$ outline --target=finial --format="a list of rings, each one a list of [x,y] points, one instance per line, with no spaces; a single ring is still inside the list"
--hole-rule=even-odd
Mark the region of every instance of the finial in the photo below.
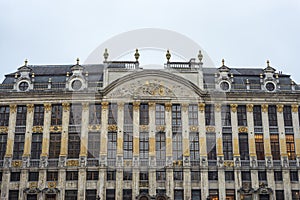
[[[267,62],[267,67],[270,67],[270,63],[268,59]]]
[[[167,61],[168,63],[171,57],[170,51],[168,49],[166,55]]]
[[[232,72],[230,76],[231,76],[232,79],[234,76]]]
[[[135,58],[138,63],[138,60],[140,56],[138,49],[136,49],[136,51],[134,55]]]
[[[198,57],[199,61],[202,62],[203,56],[201,50],[199,50]]]
[[[103,55],[104,56],[104,60],[107,61],[109,55],[108,50],[106,47]]]
[[[225,66],[225,61],[226,60],[222,59],[222,66]]]
[[[15,79],[19,78],[18,77],[18,74],[16,72],[15,74]]]
[[[35,76],[35,73],[32,73],[32,78],[36,77]]]
[[[49,78],[48,81],[50,84],[52,82],[52,78]]]
[[[66,76],[69,77],[69,72],[68,73],[67,71]]]
[[[247,80],[246,78],[246,84],[249,84],[250,83],[248,78]]]
[[[88,71],[86,71],[85,76],[88,77],[89,75]]]
[[[80,62],[79,58],[76,59],[77,65],[79,65],[79,60]]]
[[[262,79],[263,78],[263,74],[260,74],[260,78]]]
[[[27,66],[28,62],[27,58],[26,60],[25,58],[24,65],[25,66]]]
[[[291,85],[295,85],[295,82],[293,81],[291,81]]]

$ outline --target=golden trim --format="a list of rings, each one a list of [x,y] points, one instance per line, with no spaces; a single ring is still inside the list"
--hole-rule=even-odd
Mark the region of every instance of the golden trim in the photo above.
[[[190,126],[189,129],[191,132],[195,132],[198,131],[198,126]]]
[[[140,102],[134,101],[133,104],[133,110],[135,111],[139,111],[140,106]]]
[[[50,132],[59,133],[57,132],[62,132],[62,126],[51,126],[50,128]]]
[[[28,113],[32,113],[34,110],[34,104],[27,104],[27,109]]]
[[[205,110],[205,103],[198,103],[199,110],[202,114]]]
[[[118,126],[116,125],[108,125],[107,130],[110,131],[117,131],[118,130]]]
[[[47,182],[48,189],[49,188],[51,189],[56,188],[57,183],[55,182]]]
[[[70,103],[64,102],[62,104],[64,112],[66,112],[70,110]]]
[[[139,129],[141,130],[139,131],[149,131],[149,126],[147,125],[140,125]]]
[[[221,110],[221,104],[215,104],[215,110],[216,112],[220,112]]]
[[[38,187],[38,183],[36,182],[30,182],[29,184],[29,188],[32,189],[33,189]]]
[[[161,126],[156,126],[156,130],[159,131],[165,131],[166,127],[163,125],[159,125]]]
[[[206,128],[206,132],[215,132],[215,127],[211,126],[207,126]]]
[[[234,162],[232,161],[224,161],[224,167],[234,167]]]
[[[0,133],[8,133],[8,127],[6,126],[0,126]]]
[[[22,161],[20,160],[16,160],[12,161],[12,166],[15,167],[21,167],[22,165]]]
[[[254,105],[252,104],[247,104],[246,107],[247,108],[247,112],[253,112],[253,109]]]
[[[298,113],[298,107],[300,107],[296,104],[293,104],[292,106],[291,104],[292,112],[297,113]]]
[[[43,133],[43,126],[33,126],[32,128],[32,132],[35,133]]]
[[[239,133],[248,133],[248,128],[243,126],[244,127],[239,127],[238,130]]]
[[[132,166],[132,160],[125,160],[123,161],[124,165],[125,166],[129,167]]]
[[[101,125],[100,124],[97,124],[93,125],[89,125],[88,127],[88,131],[100,131],[101,129]]]
[[[173,166],[182,166],[182,160],[176,160],[174,161],[173,162]]]
[[[11,113],[16,113],[17,109],[17,105],[15,104],[11,104],[10,106],[9,104],[10,110]]]
[[[101,102],[101,107],[103,111],[106,111],[108,108],[109,102]]]
[[[187,112],[188,110],[189,104],[185,103],[183,103],[181,104],[182,110],[183,112]]]
[[[262,112],[266,113],[267,111],[268,113],[268,104],[262,104],[261,106]]]
[[[237,109],[238,105],[236,104],[230,104],[231,110],[231,111],[235,113],[236,111],[237,113]]]
[[[283,111],[284,105],[282,104],[278,104],[277,106],[276,104],[277,110],[277,112],[282,113]]]
[[[84,111],[88,111],[89,109],[89,105],[91,104],[87,103],[82,103],[82,110]]]
[[[80,166],[79,165],[79,161],[77,160],[68,160],[67,162],[67,166],[72,167]]]
[[[44,108],[47,113],[51,111],[52,106],[51,103],[45,103],[44,106]]]
[[[170,112],[172,107],[172,103],[168,102],[166,103],[165,104],[165,110],[168,112]]]

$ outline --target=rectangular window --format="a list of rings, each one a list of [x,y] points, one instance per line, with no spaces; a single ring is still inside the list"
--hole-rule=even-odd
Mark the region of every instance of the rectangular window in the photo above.
[[[294,139],[294,135],[292,134],[286,134],[286,147],[289,160],[296,160],[295,145]]]
[[[44,123],[44,105],[35,105],[34,108],[34,118],[33,125],[36,126],[42,126]]]
[[[298,172],[299,171],[290,171],[290,181],[293,182],[298,182],[299,181]]]
[[[53,106],[52,104],[51,120],[51,125],[62,125],[62,105],[58,104],[54,104]]]
[[[79,158],[80,150],[80,135],[77,133],[69,133],[68,138],[68,158]]]
[[[113,124],[117,124],[118,106],[116,103],[110,103],[108,109],[108,124],[112,125]]]
[[[166,179],[166,170],[164,169],[160,170],[157,170],[156,173],[156,181],[165,181]]]
[[[9,190],[9,200],[15,200],[19,199],[19,190]]]
[[[107,173],[107,180],[110,181],[115,181],[116,179],[116,171],[114,170],[108,170]]]
[[[234,181],[234,172],[232,171],[225,171],[225,181]]]
[[[7,134],[0,134],[0,160],[3,160],[6,153],[7,138]]]
[[[146,161],[148,160],[149,152],[149,136],[148,132],[140,132],[139,143],[139,156],[141,157],[139,157],[141,161],[146,160]]]
[[[9,106],[0,106],[0,126],[9,126],[9,120],[10,110]]]
[[[89,107],[89,124],[93,125],[100,124],[101,124],[101,113],[102,109],[101,104],[90,104]]]
[[[222,126],[231,126],[231,115],[230,106],[228,105],[222,105],[221,110],[221,116]]]
[[[123,180],[126,181],[131,181],[132,179],[132,171],[123,171]]]
[[[282,171],[274,171],[274,177],[275,181],[283,181]]]
[[[115,160],[116,158],[117,141],[117,133],[115,132],[108,132],[108,139],[107,148],[108,148],[107,150],[108,154],[107,156],[108,160]]]
[[[199,133],[195,132],[190,132],[189,136],[190,146],[190,159],[192,166],[194,161],[195,163],[196,161],[195,165],[196,163],[197,165],[200,160],[200,154],[199,150],[200,152],[199,145]]]
[[[298,190],[292,190],[292,200],[299,200],[300,198],[300,191]]]
[[[284,200],[284,191],[282,190],[276,190],[275,192],[276,196],[276,200]]]
[[[284,124],[286,126],[293,126],[293,125],[291,106],[284,106],[283,110]]]
[[[28,181],[38,181],[39,177],[39,172],[29,172],[28,175]]]
[[[216,171],[209,171],[208,174],[208,180],[213,181],[217,181],[218,179],[218,172]]]
[[[132,125],[133,123],[133,105],[130,103],[126,103],[124,106],[124,125]]]
[[[17,106],[17,111],[16,122],[16,126],[26,126],[27,110],[27,109],[26,105],[21,105],[23,106]]]
[[[253,112],[254,126],[262,126],[262,119],[261,106],[259,105],[254,105],[253,108]]]
[[[174,200],[184,200],[183,194],[183,190],[177,190],[179,189],[176,190],[175,188],[174,193]]]
[[[245,182],[251,181],[251,175],[249,171],[242,171],[241,173],[242,177],[242,181],[247,181]]]
[[[270,134],[270,135],[271,151],[273,160],[280,160],[280,151],[279,136],[278,134]]]
[[[233,155],[232,138],[232,134],[230,133],[223,133],[222,137],[223,143],[223,148],[224,160],[231,160],[233,159]]]
[[[81,125],[82,111],[82,105],[78,104],[72,104],[70,107],[70,114],[69,125]]]
[[[43,135],[40,133],[33,133],[32,136],[31,153],[31,159],[40,159],[40,155],[42,152],[42,139]]]
[[[149,179],[149,177],[148,172],[142,171],[139,173],[139,177],[141,181],[148,181]]]
[[[77,192],[79,191],[75,190],[66,190],[65,193],[65,200],[77,200]]]
[[[166,157],[166,140],[165,133],[163,132],[158,132],[156,135],[156,157],[157,161],[165,161]]]
[[[58,172],[56,171],[47,171],[47,181],[58,181]]]
[[[248,134],[246,133],[240,133],[239,136],[239,143],[240,159],[243,160],[249,160],[249,149],[248,138]]]
[[[52,159],[58,159],[60,154],[61,142],[61,134],[59,133],[50,133],[50,137],[49,154],[49,158]]]
[[[246,106],[244,105],[239,105],[237,108],[238,125],[239,126],[247,126],[247,115]]]
[[[124,132],[123,141],[124,139],[123,143],[124,159],[132,159],[133,147],[133,133],[131,132]]]
[[[266,171],[258,171],[258,177],[259,181],[267,181],[267,176]]]
[[[173,133],[172,140],[172,148],[173,156],[173,160],[182,160],[182,134],[180,133]]]
[[[132,200],[132,190],[130,189],[123,189],[123,200]]]
[[[255,143],[256,151],[257,159],[260,160],[265,160],[264,145],[264,141],[263,134],[255,134]]]
[[[88,135],[88,158],[99,158],[100,150],[100,132],[89,132]]]
[[[205,122],[206,126],[211,126],[215,125],[215,116],[214,109],[214,105],[205,105]]]
[[[269,105],[268,108],[268,114],[269,122],[269,126],[277,126],[277,110],[276,105]]]
[[[115,189],[106,189],[106,200],[115,200]]]
[[[78,179],[78,171],[67,171],[66,174],[66,180],[69,181],[77,181]]]
[[[141,103],[140,106],[140,125],[148,125],[149,123],[149,105],[145,103]]]
[[[201,200],[201,190],[196,189],[192,189],[192,195],[191,200]]]
[[[206,143],[207,148],[208,160],[217,160],[216,149],[216,134],[214,133],[207,133],[206,136],[206,141],[207,145]]]
[[[190,126],[197,126],[198,124],[198,105],[194,104],[190,105],[189,105],[188,109],[189,123]]]
[[[19,172],[11,172],[10,182],[11,181],[12,182],[16,182],[20,181],[20,177],[21,173]]]
[[[194,170],[196,171],[192,170],[191,173],[191,180],[194,181],[200,181],[200,179],[201,175],[199,170]]]
[[[94,200],[95,199],[96,200],[97,198],[97,190],[93,189],[95,190],[86,190],[86,199],[89,200]]]
[[[24,148],[24,144],[25,134],[15,134],[14,140],[13,153],[13,159],[17,160],[21,160],[22,158]]]
[[[156,125],[165,125],[165,105],[163,104],[156,104],[156,117],[155,122],[156,120]]]
[[[182,181],[183,179],[183,170],[181,169],[174,169],[174,173],[173,171],[174,175],[174,181]]]
[[[176,104],[172,105],[172,131],[174,132],[181,131],[181,126],[182,122],[181,117],[181,106],[179,104]]]
[[[99,178],[99,172],[97,171],[87,171],[86,181],[87,180],[98,180]]]
[[[37,200],[37,194],[27,194],[26,200]]]

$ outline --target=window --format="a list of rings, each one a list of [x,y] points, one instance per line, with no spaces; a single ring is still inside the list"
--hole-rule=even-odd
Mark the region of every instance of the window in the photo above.
[[[115,200],[115,189],[106,189],[106,200]]]
[[[192,170],[191,173],[191,180],[194,181],[200,181],[201,177],[200,179],[201,175],[199,170]]]
[[[283,181],[282,171],[274,171],[274,177],[275,181]]]
[[[7,134],[0,134],[0,160],[3,160],[6,153],[7,136]]]
[[[218,179],[218,172],[216,171],[209,171],[208,174],[208,180],[213,181],[217,181]]]
[[[240,159],[243,160],[249,160],[249,149],[248,138],[248,134],[246,133],[240,133],[239,136],[239,143]]]
[[[100,150],[100,132],[89,132],[88,135],[88,158],[99,158]]]
[[[44,106],[42,105],[35,105],[34,108],[34,118],[33,125],[36,126],[42,126],[44,123]]]
[[[284,106],[283,110],[284,124],[286,126],[293,126],[292,119],[292,117],[291,106]]]
[[[24,105],[21,105],[23,106],[17,106],[17,111],[16,122],[16,126],[26,126],[27,109],[28,108]]]
[[[108,132],[108,139],[107,148],[108,148],[107,150],[108,154],[107,156],[108,160],[115,160],[116,158],[117,141],[117,133],[115,132]]]
[[[292,190],[292,200],[299,200],[300,198],[300,191],[298,190]]]
[[[132,180],[132,171],[123,171],[123,179],[124,181],[128,181]]]
[[[275,105],[269,105],[268,108],[268,114],[269,122],[269,126],[277,126],[277,110]]]
[[[69,181],[77,181],[78,179],[78,171],[67,171],[66,174],[66,180]]]
[[[115,181],[116,179],[116,171],[114,170],[108,170],[107,173],[107,180],[110,181]]]
[[[193,126],[197,126],[198,124],[198,105],[194,104],[193,105],[189,105],[188,110],[189,121],[189,125]]]
[[[65,190],[65,200],[77,200],[77,190]]]
[[[123,189],[123,200],[132,200],[132,190],[130,189]]]
[[[37,200],[37,194],[27,194],[27,196],[26,200]]]
[[[69,133],[68,138],[68,158],[79,158],[80,150],[80,135],[76,133]]]
[[[298,182],[299,181],[298,172],[299,171],[290,171],[290,181],[293,182]]]
[[[141,181],[148,181],[149,176],[148,178],[148,172],[142,171],[139,173],[139,177]]]
[[[165,125],[165,106],[162,104],[156,104],[156,125]]]
[[[191,163],[196,162],[196,163],[200,161],[199,144],[199,133],[195,132],[190,132],[189,136],[190,144],[190,159]]]
[[[2,175],[3,175],[1,171],[0,173],[0,182],[2,182]]]
[[[241,173],[242,177],[242,181],[248,181],[246,182],[251,181],[251,175],[249,171],[242,171]]]
[[[216,149],[216,137],[215,133],[207,133],[206,136],[206,141],[207,145],[206,143],[207,148],[208,160],[217,160]]]
[[[21,173],[19,172],[11,172],[10,182],[11,181],[12,182],[16,182],[20,181],[20,177]]]
[[[183,179],[183,173],[182,169],[174,169],[174,173],[173,171],[174,175],[174,180],[177,181],[182,181]]]
[[[254,105],[253,108],[253,114],[254,122],[254,126],[262,126],[262,119],[261,106],[259,105]]]
[[[39,177],[39,172],[29,172],[28,177],[28,181],[38,181]]]
[[[56,171],[47,171],[47,181],[58,181],[58,172]]]
[[[276,190],[275,192],[276,196],[276,200],[284,200],[284,191],[282,190]]]
[[[140,104],[140,125],[148,125],[149,123],[149,105],[145,103],[141,103],[143,104]]]
[[[96,200],[97,196],[97,190],[86,190],[86,199],[88,200],[92,199],[90,200]]]
[[[258,171],[258,177],[259,181],[267,181],[267,176],[266,171]]]
[[[19,199],[19,190],[9,190],[9,200],[15,200]]]
[[[32,136],[31,154],[31,159],[40,159],[40,156],[42,152],[42,139],[43,135],[40,133],[33,133]]]
[[[93,125],[97,124],[101,124],[101,104],[90,104],[89,107],[89,124]]]
[[[174,193],[174,200],[183,200],[184,199],[183,194],[183,190],[176,190],[175,188]]]
[[[264,141],[263,134],[255,134],[255,143],[256,151],[257,159],[260,160],[265,160],[264,145]]]
[[[17,160],[21,160],[22,158],[24,147],[24,142],[25,134],[15,134],[14,140],[13,153],[13,159]]]
[[[294,139],[294,135],[292,134],[286,134],[286,147],[289,160],[296,160],[295,146]]]
[[[117,120],[118,106],[116,103],[111,103],[109,104],[108,113],[108,124],[117,124]]]
[[[9,126],[9,120],[10,110],[9,106],[0,106],[0,126]]]
[[[174,133],[173,131],[172,142],[172,148],[173,156],[173,160],[182,160],[182,134],[180,133]]]
[[[223,105],[221,108],[221,116],[222,126],[231,126],[231,115],[230,106],[228,105]]]
[[[134,133],[131,132],[124,132],[124,138],[123,138],[124,140],[123,145],[124,155],[124,159],[132,159],[133,147],[133,138],[132,134]]]
[[[61,125],[62,123],[62,105],[57,104],[53,104],[55,105],[52,105],[51,122],[51,125]]]
[[[277,134],[270,134],[270,135],[271,151],[273,160],[280,160],[280,150],[279,139],[279,135]]]
[[[234,172],[232,171],[225,171],[225,181],[234,181]]]
[[[158,132],[156,135],[156,157],[157,161],[165,161],[166,157],[165,159],[166,153],[166,140],[165,133],[163,132]]]
[[[99,172],[97,171],[87,171],[86,181],[87,180],[98,180],[99,178]]]
[[[69,124],[72,125],[81,125],[82,111],[82,105],[78,104],[74,104],[70,106],[70,115]]]
[[[61,141],[61,134],[59,133],[50,133],[50,137],[49,154],[49,158],[52,159],[57,158],[55,159],[59,158],[60,153]]]
[[[124,125],[132,125],[133,123],[133,105],[130,103],[126,103],[124,106]]]
[[[196,189],[192,189],[192,193],[191,200],[201,200],[201,190]]]
[[[233,155],[232,138],[232,134],[230,133],[223,133],[222,137],[223,143],[223,148],[224,160],[231,160],[233,159]]]
[[[144,160],[148,160],[149,148],[149,139],[148,132],[140,132],[139,143],[139,156],[141,157],[139,157],[141,161]]]
[[[206,126],[210,126],[215,125],[215,116],[214,109],[214,105],[205,105],[205,122]]]
[[[247,117],[246,106],[244,105],[239,105],[237,108],[238,125],[239,126],[247,126]]]
[[[166,170],[164,169],[160,170],[157,170],[156,173],[156,181],[165,181],[166,179]]]

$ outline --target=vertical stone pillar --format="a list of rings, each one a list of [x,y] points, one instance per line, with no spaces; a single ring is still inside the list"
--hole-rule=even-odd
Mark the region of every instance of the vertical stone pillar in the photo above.
[[[47,171],[46,169],[42,169],[39,171],[39,175],[38,188],[42,190],[45,188],[47,188]],[[39,194],[38,196],[38,200],[42,200],[46,198],[43,197],[44,194]]]
[[[44,119],[43,134],[42,149],[40,165],[41,167],[45,167],[47,166],[47,162],[49,151],[50,139],[50,135],[51,117],[51,113],[52,105],[49,103],[45,103],[44,106]]]
[[[140,122],[139,121],[140,115],[139,110],[140,112],[140,102],[135,102],[137,101],[133,102],[133,169],[132,192],[132,196],[134,197],[138,196],[139,192],[139,150],[139,126]]]
[[[207,156],[206,137],[205,110],[205,104],[203,103],[198,103],[198,116],[199,132],[199,136],[200,156],[200,160],[201,172],[200,170],[201,176],[201,180],[200,184],[201,190],[201,199],[206,199],[209,194],[208,172],[207,169]]]
[[[58,176],[58,187],[60,190],[60,192],[56,195],[58,196],[58,200],[63,200],[65,199],[65,195],[66,179],[66,169],[64,168],[60,168],[58,172],[59,173]]]
[[[283,109],[284,105],[280,104],[278,105],[277,106],[277,119],[279,135],[281,157],[282,161],[284,159],[286,159],[286,162],[288,158],[287,157],[286,145],[285,132],[284,122],[283,111]]]
[[[155,104],[154,102],[150,102],[148,103],[149,107],[149,168],[150,166],[149,173],[149,195],[153,196],[156,195],[156,159],[155,140],[156,127],[155,124]]]
[[[27,104],[27,109],[26,124],[25,141],[24,145],[23,162],[25,161],[28,167],[30,165],[29,160],[31,152],[31,148],[32,134],[33,118],[34,112],[34,104]],[[24,167],[24,162],[23,165]]]
[[[116,200],[122,200],[123,181],[123,172],[122,168],[123,164],[123,136],[124,118],[124,104],[123,102],[119,102],[118,105],[118,111],[117,124],[118,128],[117,139],[117,161],[116,180]]]
[[[166,151],[167,165],[168,167],[166,171],[166,195],[172,198],[174,197],[174,185],[173,170],[172,161],[173,163],[172,146],[172,103],[165,103],[165,113],[166,133]]]
[[[61,167],[65,166],[66,162],[66,160],[68,152],[68,130],[69,126],[70,110],[70,104],[66,102],[62,103],[63,108],[62,119],[62,130],[61,145],[59,161],[59,166]]]
[[[23,192],[27,185],[28,179],[28,170],[26,169],[21,169],[20,181],[19,188],[19,199],[26,199],[26,194]]]
[[[80,157],[81,167],[83,163],[85,167],[86,162],[88,147],[88,136],[89,114],[89,103],[83,103],[82,106],[82,117],[81,126],[81,130],[80,153]]]
[[[293,104],[292,107],[292,112],[293,128],[295,144],[295,148],[298,165],[299,167],[300,165],[300,138],[299,121],[298,106],[297,104]]]
[[[81,167],[79,168],[78,177],[78,187],[77,185],[78,189],[78,198],[76,199],[81,200],[85,200],[86,198],[86,171],[85,167]]]
[[[11,177],[10,170],[8,168],[4,168],[6,169],[3,169],[2,173],[2,177],[1,192],[1,200],[7,200],[9,196],[9,191],[10,175]]]

